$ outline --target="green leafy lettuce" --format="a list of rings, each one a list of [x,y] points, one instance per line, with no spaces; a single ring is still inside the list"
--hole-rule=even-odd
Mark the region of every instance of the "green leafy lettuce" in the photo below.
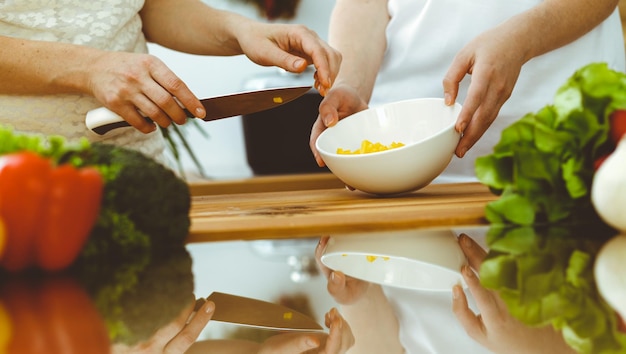
[[[487,234],[487,241],[490,251],[480,269],[481,284],[486,287],[497,291],[512,315],[523,323],[530,326],[545,326],[550,325],[557,330],[561,331],[566,342],[580,353],[600,354],[623,353],[626,349],[626,334],[618,331],[616,313],[601,297],[595,285],[593,266],[595,257],[602,246],[609,238],[615,235],[615,231],[602,224],[594,223],[560,224],[556,223],[541,226],[492,225]]]
[[[590,189],[594,171],[593,162],[610,149],[609,132],[609,116],[615,109],[626,108],[626,74],[612,70],[604,63],[592,63],[575,72],[557,92],[552,103],[534,113],[529,113],[505,129],[492,154],[477,159],[475,169],[478,179],[501,197],[487,205],[486,217],[492,223],[527,225],[545,222],[554,222],[595,215],[590,199]]]

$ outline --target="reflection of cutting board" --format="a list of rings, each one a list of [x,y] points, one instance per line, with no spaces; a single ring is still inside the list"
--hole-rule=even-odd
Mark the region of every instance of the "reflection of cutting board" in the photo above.
[[[324,235],[324,234],[425,227],[438,227],[485,224],[484,211],[486,203],[497,198],[486,187],[478,183],[434,184],[409,194],[393,197],[375,197],[358,191],[352,192],[343,188],[343,184],[330,174],[321,173],[308,175],[278,176],[267,176],[227,182],[210,182],[190,186],[193,196],[191,214],[192,221],[189,242],[305,237]]]

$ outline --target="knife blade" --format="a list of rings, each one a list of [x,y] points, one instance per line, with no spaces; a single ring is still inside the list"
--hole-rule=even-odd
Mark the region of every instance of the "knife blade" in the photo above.
[[[213,97],[200,100],[206,111],[206,117],[202,120],[207,121],[254,113],[270,109],[292,101],[308,92],[313,87],[309,86],[299,86],[295,87],[284,87],[250,91],[231,94]],[[130,124],[117,114],[104,107],[101,107],[87,112],[85,123],[88,129],[98,135],[109,135],[120,128],[130,127]],[[189,118],[195,117],[188,110],[183,109]],[[149,118],[145,118],[150,122],[152,122]]]
[[[235,295],[218,292],[213,292],[205,299],[215,303],[215,309],[210,321],[217,321],[253,327],[285,331],[321,331],[324,329],[315,320],[299,312],[284,306],[256,299]],[[203,302],[197,302],[195,307],[199,308]]]

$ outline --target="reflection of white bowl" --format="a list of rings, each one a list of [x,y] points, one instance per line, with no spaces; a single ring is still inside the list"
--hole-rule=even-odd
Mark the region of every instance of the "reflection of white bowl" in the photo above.
[[[429,184],[445,169],[451,160],[461,135],[453,129],[462,105],[457,103],[453,106],[446,106],[441,98],[423,98],[395,102],[362,111],[340,120],[336,125],[325,130],[316,140],[316,148],[327,166],[345,184],[362,191],[379,195],[397,194],[419,189]],[[358,150],[364,140],[389,146],[393,142],[401,142],[405,146],[375,153],[355,154],[337,154],[337,149]]]
[[[427,229],[370,233],[359,235],[353,235],[331,236],[321,258],[322,263],[331,269],[340,271],[349,276],[378,284],[411,289],[437,291],[450,291],[455,284],[461,284],[465,286],[460,270],[466,262],[465,256],[458,243],[456,234],[450,230],[441,230]]]

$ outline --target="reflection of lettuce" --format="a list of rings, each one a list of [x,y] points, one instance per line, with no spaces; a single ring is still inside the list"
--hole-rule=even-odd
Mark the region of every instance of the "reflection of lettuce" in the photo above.
[[[500,195],[499,199],[488,204],[485,214],[491,223],[509,223],[523,225],[545,222],[554,222],[576,218],[581,215],[588,216],[594,213],[589,194],[593,173],[593,162],[609,149],[608,137],[609,125],[608,116],[614,109],[626,107],[626,74],[608,69],[606,64],[595,63],[581,68],[558,90],[553,103],[534,113],[529,113],[503,131],[501,137],[492,154],[478,158],[476,162],[476,173],[479,180]]]
[[[532,326],[552,325],[556,329],[562,331],[566,342],[581,353],[623,353],[626,348],[626,335],[617,331],[617,318],[615,313],[601,298],[596,288],[593,273],[593,264],[595,256],[603,244],[614,232],[602,224],[592,225],[563,225],[555,224],[541,227],[492,227],[489,231],[487,240],[490,251],[480,270],[481,282],[486,287],[499,291],[511,314],[525,324]]]
[[[108,263],[85,263],[76,268],[79,276],[108,325],[111,342],[132,345],[148,339],[160,328],[173,321],[192,300],[194,284],[190,256],[182,245],[178,248],[173,248],[166,254],[137,253],[134,258],[118,259],[110,258]]]

